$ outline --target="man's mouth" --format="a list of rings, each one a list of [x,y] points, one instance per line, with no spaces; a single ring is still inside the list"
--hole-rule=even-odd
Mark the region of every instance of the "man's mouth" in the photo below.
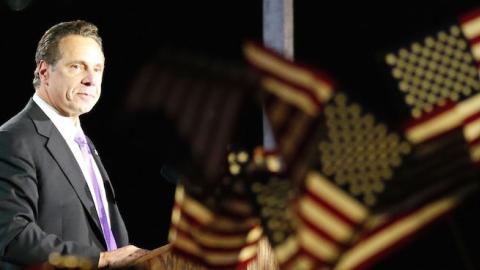
[[[87,98],[94,98],[95,96],[93,94],[81,92],[76,94],[80,95],[79,96]]]

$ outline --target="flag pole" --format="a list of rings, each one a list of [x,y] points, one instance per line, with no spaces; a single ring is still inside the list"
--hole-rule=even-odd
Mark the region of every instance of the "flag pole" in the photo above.
[[[293,16],[293,0],[263,0],[263,40],[264,46],[275,51],[289,59],[293,59],[294,55]],[[262,117],[263,127],[263,146],[267,152],[276,149],[276,143],[274,139],[273,133],[264,108],[263,109]]]

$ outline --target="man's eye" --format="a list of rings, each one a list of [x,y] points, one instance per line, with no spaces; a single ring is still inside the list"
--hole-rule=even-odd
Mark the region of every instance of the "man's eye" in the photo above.
[[[77,70],[81,68],[79,64],[73,64],[69,67],[72,69]]]

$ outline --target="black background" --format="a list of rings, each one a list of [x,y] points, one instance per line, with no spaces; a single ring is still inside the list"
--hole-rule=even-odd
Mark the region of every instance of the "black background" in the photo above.
[[[57,22],[76,19],[89,20],[97,25],[104,40],[106,63],[101,100],[92,112],[82,117],[83,128],[95,143],[114,184],[133,244],[147,248],[154,248],[166,243],[175,186],[161,177],[160,170],[163,159],[170,154],[161,151],[163,145],[168,142],[171,135],[163,123],[152,116],[124,117],[123,107],[125,96],[142,66],[150,60],[161,47],[178,48],[229,61],[242,61],[241,45],[245,39],[262,40],[262,1],[172,1],[168,2],[146,1],[82,1],[64,0],[48,1],[32,0],[23,10],[14,11],[9,4],[21,2],[4,0],[0,5],[0,122],[4,122],[22,108],[33,94],[32,80],[36,45],[45,30]],[[383,1],[379,3],[364,1],[351,3],[347,1],[295,1],[294,9],[295,58],[301,62],[322,69],[332,76],[340,87],[369,106],[380,118],[393,126],[399,125],[405,114],[403,108],[385,101],[392,98],[383,63],[384,54],[412,40],[432,33],[456,22],[457,17],[480,4],[472,0],[453,1],[441,0],[419,1]],[[378,265],[378,269],[432,269],[475,269],[480,266],[473,258],[478,248],[478,201],[474,197],[450,218],[438,223],[411,244]],[[142,137],[152,139],[141,144],[134,141],[139,139],[124,134],[133,128],[141,128],[134,133],[145,133]],[[148,125],[136,126],[135,121],[142,121]],[[155,151],[146,150],[145,145],[151,145]],[[127,155],[118,149],[127,147]]]

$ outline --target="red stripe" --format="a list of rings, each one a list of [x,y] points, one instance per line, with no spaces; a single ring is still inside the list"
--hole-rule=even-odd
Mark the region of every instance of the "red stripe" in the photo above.
[[[298,247],[300,248],[285,261],[283,263],[279,263],[280,267],[280,269],[288,269],[288,265],[289,267],[293,261],[299,256],[301,251],[301,247]]]
[[[480,33],[479,35],[475,36],[474,37],[469,39],[470,48],[472,51],[473,47],[474,46],[480,44]],[[475,62],[475,63],[478,69],[479,64],[479,60],[474,57],[472,58],[474,58]],[[473,54],[471,55],[473,56]]]
[[[345,248],[345,243],[340,242],[338,241],[331,235],[327,232],[320,228],[316,225],[310,222],[306,217],[306,216],[300,213],[298,213],[298,214],[302,221],[309,229],[313,231],[317,234],[326,239],[332,244],[338,247],[339,248]]]
[[[183,257],[188,260],[196,264],[201,265],[207,268],[207,269],[224,270],[229,270],[236,269],[238,270],[243,269],[247,266],[249,262],[250,262],[257,257],[255,256],[245,261],[239,261],[238,263],[230,264],[225,264],[221,265],[217,264],[213,264],[206,261],[202,258],[188,252],[180,249],[177,247],[173,246],[172,248],[172,252],[181,257]]]
[[[480,36],[476,36],[474,37],[469,39],[469,42],[472,46],[478,43],[480,43]]]
[[[406,127],[405,131],[408,132],[408,130],[429,120],[444,112],[446,112],[450,110],[453,110],[456,105],[456,103],[451,102],[453,103],[448,103],[444,106],[439,108],[430,114],[424,116],[419,119],[412,119],[406,126]],[[428,137],[427,138],[422,140],[421,143],[430,142],[435,140],[439,138],[455,132],[460,128],[463,128],[463,120],[462,120],[442,132],[434,134],[432,134]]]
[[[478,137],[473,140],[469,142],[468,143],[469,146],[471,147],[475,146],[480,143],[480,137]]]
[[[240,252],[243,248],[251,246],[256,245],[260,239],[260,238],[254,242],[248,243],[246,241],[247,236],[245,235],[241,235],[239,236],[244,237],[244,243],[236,247],[212,247],[208,246],[203,243],[198,241],[192,233],[191,231],[186,231],[172,224],[172,227],[176,230],[178,234],[183,236],[184,237],[189,239],[200,247],[202,251],[215,252],[223,252],[227,253],[232,252]],[[175,240],[173,244],[175,245]]]
[[[313,68],[305,67],[296,63],[287,60],[281,56],[271,51],[266,49],[262,46],[257,43],[251,42],[252,45],[264,53],[269,55],[275,58],[284,64],[289,66],[293,68],[298,68],[308,73],[318,80],[330,86],[333,94],[334,90],[334,86],[333,82],[329,77],[322,73],[315,71]],[[279,81],[285,84],[292,86],[296,91],[304,94],[308,96],[317,106],[319,111],[323,102],[318,99],[314,92],[309,88],[299,85],[287,80],[284,78],[277,75],[258,66],[248,58],[246,59],[258,70],[270,77],[274,78]]]
[[[454,209],[451,209],[445,213],[425,223],[417,230],[412,231],[411,233],[407,234],[400,239],[387,246],[366,259],[351,270],[358,270],[367,269],[371,266],[381,258],[386,256],[391,253],[395,250],[403,246],[413,239],[415,235],[425,230],[425,228],[442,218],[448,213],[449,213]],[[386,224],[389,226],[382,226],[382,231],[388,229],[388,227],[396,222],[404,219],[411,215],[415,214],[417,211],[412,211],[407,215],[402,215],[398,218],[399,219],[395,218]],[[381,230],[375,230],[375,233],[370,233],[367,237],[362,239],[359,243],[365,241],[370,237],[372,237]]]
[[[407,210],[396,215],[392,217],[387,221],[378,226],[371,229],[366,233],[361,236],[360,240],[356,243],[360,243],[362,242],[366,239],[379,232],[386,229],[394,223],[398,223],[398,222],[408,218],[416,213],[424,207],[430,203],[438,199],[438,196],[437,198],[433,198],[430,200],[422,204],[415,208]],[[454,191],[449,194],[455,194],[455,191]]]
[[[255,261],[257,259],[258,255],[256,255],[252,257],[251,258],[244,261],[241,261],[237,264],[235,269],[238,270],[247,269],[249,265]]]
[[[472,20],[473,20],[480,16],[480,8],[477,8],[463,15],[459,18],[459,20],[461,24],[465,24]]]
[[[478,112],[477,112],[471,115],[466,118],[465,117],[464,124],[468,124],[477,120],[480,118],[480,111]]]
[[[281,77],[268,71],[258,69],[262,72],[262,73],[269,77],[273,78],[283,83],[284,84],[291,86],[294,91],[300,94],[307,96],[316,106],[318,111],[320,111],[322,107],[322,101],[318,99],[318,98],[312,90],[303,86],[298,85],[291,83],[293,82],[288,81]]]
[[[294,263],[298,257],[303,256],[309,257],[311,259],[315,262],[313,269],[320,269],[323,267],[329,267],[326,269],[330,269],[331,263],[324,261],[320,258],[317,257],[303,247],[299,247],[299,250],[286,261],[284,263],[280,264],[280,269],[289,269]]]
[[[443,132],[432,135],[421,141],[420,143],[425,143],[432,142],[442,137],[450,135],[454,133],[458,132],[459,129],[463,129],[463,125],[459,124]]]
[[[336,205],[332,205],[315,194],[311,191],[307,189],[305,192],[307,196],[308,196],[318,204],[320,205],[329,212],[331,213],[339,219],[353,227],[354,227],[358,225],[355,221],[351,219],[341,211],[341,209],[336,208]]]
[[[295,145],[288,155],[284,152],[285,166],[287,166],[286,170],[288,171],[293,168],[294,163],[303,161],[298,157],[308,145],[310,141],[308,138],[312,135],[312,131],[317,123],[314,120],[316,119],[307,116],[304,132],[293,137],[291,137],[292,131],[289,124],[293,121],[296,121],[296,117],[299,113],[303,115],[303,112],[296,111],[296,115],[289,116],[288,121],[284,121],[284,128],[283,128],[277,132],[277,139],[280,149],[283,150],[285,145],[285,140],[289,138],[295,138]]]
[[[275,58],[279,61],[286,65],[290,66],[293,68],[297,68],[309,73],[318,80],[322,81],[326,84],[331,86],[332,89],[335,89],[335,81],[329,76],[325,73],[309,66],[291,61],[287,59],[281,55],[271,50],[266,48],[258,42],[252,41],[246,41],[264,53],[269,55]]]
[[[441,106],[436,106],[432,112],[424,114],[422,117],[415,119],[410,119],[404,126],[404,130],[408,130],[416,126],[424,123],[434,118],[443,113],[454,109],[456,105],[456,103],[450,100],[448,100],[445,105]]]
[[[215,234],[227,236],[232,235],[245,234],[249,232],[250,230],[259,225],[253,225],[249,228],[243,229],[236,229],[228,228],[224,229],[216,228],[212,227],[208,224],[203,223],[195,217],[190,215],[180,206],[179,206],[176,202],[174,207],[178,208],[181,212],[182,218],[188,223],[192,226],[197,227],[202,227],[202,230],[210,232]],[[232,222],[234,222],[233,219]]]

